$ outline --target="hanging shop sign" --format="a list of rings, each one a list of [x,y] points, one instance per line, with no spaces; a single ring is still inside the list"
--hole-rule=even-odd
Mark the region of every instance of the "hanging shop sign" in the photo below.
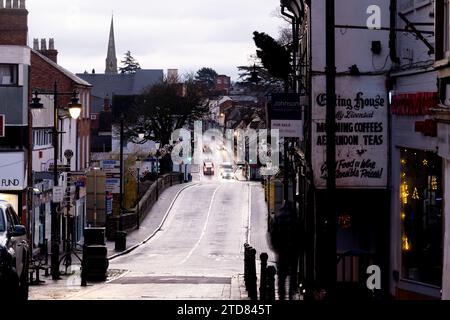
[[[303,122],[301,102],[300,96],[297,94],[293,94],[273,93],[267,107],[267,112],[271,125],[271,129],[275,129],[279,130],[280,137],[293,138],[303,138]]]
[[[352,77],[341,77],[336,79],[336,168],[336,188],[386,188],[387,184],[388,152],[388,129],[387,125],[388,113],[388,99],[385,90],[385,78],[372,76],[364,79]],[[326,126],[326,80],[324,75],[313,78],[312,142],[313,146],[313,165],[315,186],[320,189],[326,188],[327,171],[326,160],[327,133]]]

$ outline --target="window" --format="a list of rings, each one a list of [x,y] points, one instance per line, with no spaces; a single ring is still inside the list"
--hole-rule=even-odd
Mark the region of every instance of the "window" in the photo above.
[[[404,148],[401,152],[401,177],[400,194],[402,230],[401,242],[402,256],[402,275],[404,279],[412,280],[441,287],[442,283],[443,239],[442,229],[443,199],[442,176],[442,159],[435,153]]]
[[[0,86],[17,86],[18,84],[18,65],[0,64]]]
[[[436,56],[435,54],[436,61],[446,58],[446,54],[450,51],[450,34],[449,30],[450,26],[450,6],[448,0],[444,1],[436,1],[435,6],[435,42]]]
[[[51,130],[45,129],[38,129],[33,131],[33,140],[34,148],[37,149],[47,148],[52,147],[52,134]]]

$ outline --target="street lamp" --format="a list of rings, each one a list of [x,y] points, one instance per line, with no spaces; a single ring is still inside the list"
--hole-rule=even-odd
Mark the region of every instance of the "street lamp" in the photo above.
[[[136,159],[137,175],[137,202],[138,200],[137,207],[137,229],[140,229],[140,169],[142,165],[142,160],[139,158]]]
[[[57,82],[55,80],[53,91],[46,92],[42,91],[34,91],[34,96],[30,105],[30,109],[43,109],[44,105],[40,101],[39,95],[53,95],[54,109],[53,143],[54,153],[53,178],[54,188],[59,186],[58,168],[57,165],[59,152],[58,147],[59,145],[58,140],[58,136],[61,132],[58,131],[58,109],[66,109],[58,106],[58,96],[71,96],[72,98],[70,104],[68,105],[69,113],[74,120],[78,119],[81,113],[82,106],[79,102],[78,93],[75,89],[73,92],[58,92]],[[59,263],[59,252],[60,248],[59,237],[59,224],[60,222],[58,214],[58,203],[52,199],[51,230],[51,272],[53,280],[60,280]]]

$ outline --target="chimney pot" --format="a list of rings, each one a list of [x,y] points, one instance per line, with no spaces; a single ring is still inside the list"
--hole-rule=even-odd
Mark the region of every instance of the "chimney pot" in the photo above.
[[[5,5],[6,9],[11,9],[12,7],[11,0],[6,0],[6,7]]]
[[[39,51],[39,41],[36,37],[34,40],[33,38],[33,49]]]
[[[20,9],[26,9],[26,4],[25,0],[21,0],[20,5]]]
[[[47,46],[46,39],[41,39],[41,51],[45,51],[47,50]]]
[[[18,9],[19,7],[19,1],[17,0],[13,0],[13,7],[14,9]]]
[[[49,50],[55,50],[54,43],[54,38],[50,38],[49,41]]]

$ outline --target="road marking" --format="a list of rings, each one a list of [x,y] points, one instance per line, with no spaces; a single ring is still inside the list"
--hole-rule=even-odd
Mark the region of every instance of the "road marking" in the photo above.
[[[209,221],[210,216],[212,207],[214,202],[214,200],[218,190],[223,186],[221,185],[219,185],[215,190],[212,197],[208,211],[207,217],[201,234],[199,239],[197,242],[191,250],[185,259],[178,264],[178,265],[182,265],[183,264],[191,257],[193,253],[197,248],[200,244],[201,241],[206,233],[207,228]]]
[[[155,237],[155,235],[161,231],[162,231],[162,228],[166,221],[168,216],[172,210],[173,207],[178,198],[183,191],[191,187],[197,186],[199,184],[195,183],[192,183],[194,184],[189,184],[184,187],[180,190],[178,191],[176,195],[165,214],[162,221],[156,230],[148,237],[143,241],[126,250],[125,251],[114,255],[108,258],[109,261],[128,254],[145,244]]]

